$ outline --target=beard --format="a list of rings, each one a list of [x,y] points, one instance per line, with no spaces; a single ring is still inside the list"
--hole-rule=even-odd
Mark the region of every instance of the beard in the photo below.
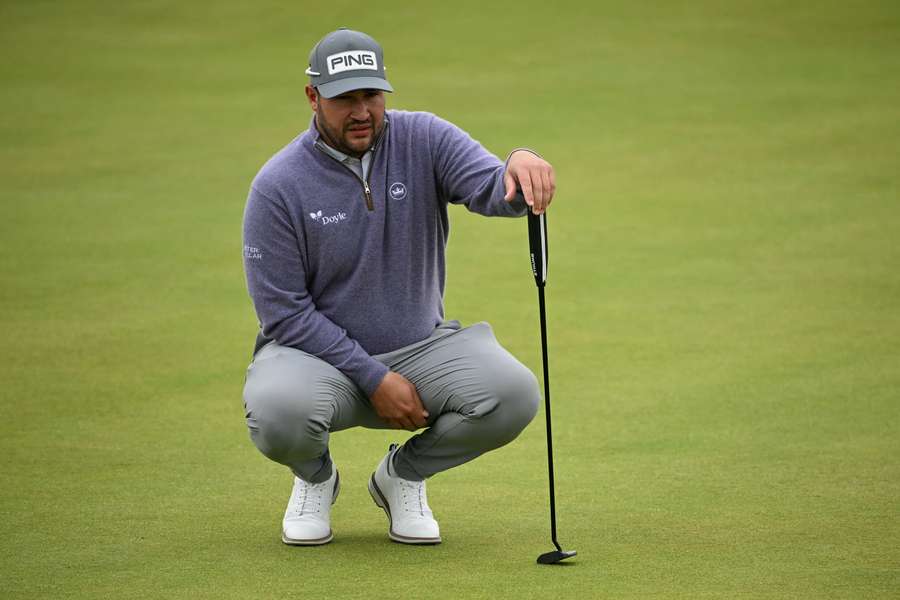
[[[329,146],[347,155],[357,158],[361,158],[371,147],[380,134],[383,124],[376,129],[375,117],[371,115],[369,121],[356,121],[352,120],[344,124],[342,129],[333,128],[327,122],[319,106],[316,113],[316,123],[318,130]],[[370,139],[363,149],[359,145],[351,146],[348,141],[347,134],[350,127],[366,125],[371,129]]]

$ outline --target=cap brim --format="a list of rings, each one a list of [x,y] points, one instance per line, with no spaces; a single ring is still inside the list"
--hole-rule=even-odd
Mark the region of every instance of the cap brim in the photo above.
[[[392,87],[386,80],[376,77],[352,77],[321,84],[315,87],[324,98],[331,98],[347,92],[363,89],[375,89],[390,92],[394,91]]]

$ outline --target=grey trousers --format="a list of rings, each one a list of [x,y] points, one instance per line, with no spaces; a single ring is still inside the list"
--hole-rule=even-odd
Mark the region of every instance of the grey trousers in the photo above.
[[[487,322],[462,329],[457,321],[443,322],[429,338],[389,353],[373,357],[413,382],[429,415],[425,429],[405,442],[395,457],[394,467],[401,477],[416,481],[464,463],[513,440],[535,416],[540,400],[538,384],[532,372],[501,347]],[[357,426],[380,429],[390,428],[376,414],[367,397],[348,377],[326,362],[310,354],[272,342],[259,351],[248,368],[243,397],[247,423],[252,441],[265,456],[292,469],[296,475],[314,484],[329,478],[333,469],[328,449],[329,433]]]

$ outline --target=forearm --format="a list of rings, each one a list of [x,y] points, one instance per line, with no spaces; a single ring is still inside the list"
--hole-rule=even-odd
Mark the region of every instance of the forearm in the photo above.
[[[432,154],[442,193],[448,202],[465,205],[470,211],[487,216],[503,216],[514,217],[524,215],[527,207],[520,193],[509,202],[505,198],[504,176],[506,165],[464,131],[445,121],[435,117],[431,129]]]

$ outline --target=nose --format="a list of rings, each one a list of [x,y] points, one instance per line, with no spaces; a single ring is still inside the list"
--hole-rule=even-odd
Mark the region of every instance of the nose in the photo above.
[[[368,105],[363,98],[357,98],[353,103],[350,115],[352,119],[360,121],[367,121],[369,118],[369,109]]]

